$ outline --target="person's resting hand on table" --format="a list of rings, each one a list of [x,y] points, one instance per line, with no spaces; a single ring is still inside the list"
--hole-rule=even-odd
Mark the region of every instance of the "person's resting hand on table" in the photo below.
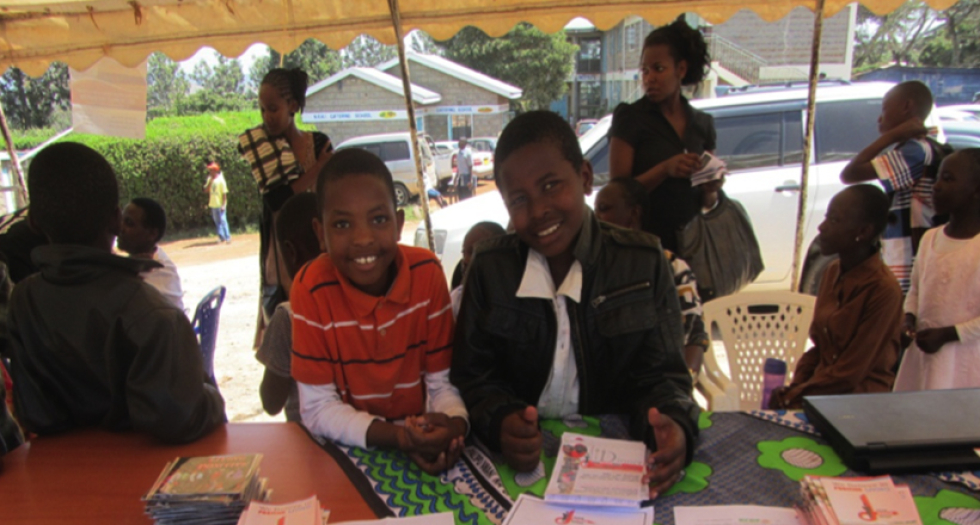
[[[500,439],[501,449],[506,463],[518,472],[529,472],[535,469],[539,463],[543,442],[543,437],[538,427],[538,414],[536,408],[532,406],[528,406],[505,417],[502,422]]]
[[[655,408],[651,408],[648,413],[648,421],[653,429],[658,451],[648,456],[648,470],[646,478],[650,488],[649,498],[653,499],[665,492],[682,478],[682,471],[686,455],[686,437],[681,427],[670,417],[662,414]]]
[[[424,471],[432,475],[438,474],[452,467],[458,460],[463,451],[466,428],[466,422],[461,418],[457,417],[451,418],[445,414],[439,413],[428,413],[417,417],[410,417],[406,419],[403,434],[405,440],[400,442],[399,447]]]

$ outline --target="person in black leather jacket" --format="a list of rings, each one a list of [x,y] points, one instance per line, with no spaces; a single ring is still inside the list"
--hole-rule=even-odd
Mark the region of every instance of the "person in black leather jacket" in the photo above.
[[[26,430],[44,435],[87,426],[99,426],[111,430],[137,429],[169,442],[195,441],[225,420],[224,401],[215,387],[205,382],[200,348],[187,317],[138,276],[139,272],[160,265],[152,261],[119,257],[110,252],[120,225],[117,182],[110,164],[95,151],[78,143],[57,143],[40,152],[30,166],[28,189],[31,201],[30,220],[52,243],[35,249],[32,256],[40,271],[17,284],[12,295],[7,317],[16,415]]]
[[[556,113],[528,112],[514,119],[502,132],[495,154],[495,177],[516,232],[480,243],[465,281],[463,299],[457,325],[451,379],[460,390],[470,414],[472,431],[492,449],[501,451],[507,463],[522,473],[537,467],[543,440],[537,425],[538,411],[545,417],[565,417],[572,414],[627,414],[632,437],[645,441],[655,452],[651,474],[651,498],[666,490],[680,478],[682,466],[690,462],[695,446],[699,409],[690,396],[693,384],[682,356],[683,332],[680,310],[670,270],[656,237],[642,232],[631,232],[598,221],[583,198],[591,189],[593,171],[581,152],[571,128]]]

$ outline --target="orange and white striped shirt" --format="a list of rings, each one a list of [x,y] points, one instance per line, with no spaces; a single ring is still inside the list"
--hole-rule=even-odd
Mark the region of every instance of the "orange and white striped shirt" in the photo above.
[[[328,255],[322,255],[301,269],[293,283],[290,301],[294,312],[293,327],[292,376],[302,385],[332,385],[343,402],[360,411],[389,419],[399,419],[426,411],[427,375],[446,376],[451,362],[454,325],[450,298],[441,265],[435,255],[424,249],[399,245],[396,263],[398,271],[390,290],[384,297],[371,296],[357,289],[339,273]],[[304,406],[300,409],[306,422],[308,409]],[[307,404],[301,387],[301,404]]]

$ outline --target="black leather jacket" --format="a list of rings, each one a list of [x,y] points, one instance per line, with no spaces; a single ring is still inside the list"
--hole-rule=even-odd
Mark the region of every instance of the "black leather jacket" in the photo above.
[[[628,414],[631,434],[655,450],[655,442],[646,415],[652,406],[674,419],[686,433],[688,463],[695,447],[699,409],[691,398],[692,382],[682,355],[683,329],[676,289],[658,240],[652,235],[624,230],[598,221],[589,210],[574,250],[583,270],[582,303],[567,302],[579,383],[579,411],[583,414]],[[498,451],[501,420],[512,412],[537,403],[553,367],[557,323],[551,301],[516,297],[526,266],[528,248],[513,234],[481,242],[467,275],[457,326],[450,380],[459,388],[469,412],[473,432],[493,449]]]
[[[40,434],[60,432],[78,427],[98,425],[110,430],[134,428],[169,442],[194,441],[225,420],[224,401],[215,387],[205,383],[201,352],[188,318],[155,289],[140,280],[138,273],[159,263],[119,257],[97,249],[70,245],[49,245],[34,249],[33,258],[41,270],[15,286],[7,312],[16,415],[26,429]]]

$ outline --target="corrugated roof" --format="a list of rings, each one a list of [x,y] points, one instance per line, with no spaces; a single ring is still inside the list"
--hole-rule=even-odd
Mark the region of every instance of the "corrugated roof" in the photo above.
[[[393,76],[378,69],[361,67],[352,67],[337,73],[309,87],[306,94],[309,97],[331,85],[351,76],[358,78],[380,87],[400,96],[405,96],[401,78]],[[427,105],[438,103],[442,98],[440,94],[425,88],[412,84],[411,88],[413,101],[418,104]]]
[[[407,51],[406,55],[409,60],[423,65],[502,96],[511,100],[520,99],[523,93],[522,89],[469,68],[440,56]],[[376,67],[380,70],[385,71],[398,66],[398,58],[383,63]]]

